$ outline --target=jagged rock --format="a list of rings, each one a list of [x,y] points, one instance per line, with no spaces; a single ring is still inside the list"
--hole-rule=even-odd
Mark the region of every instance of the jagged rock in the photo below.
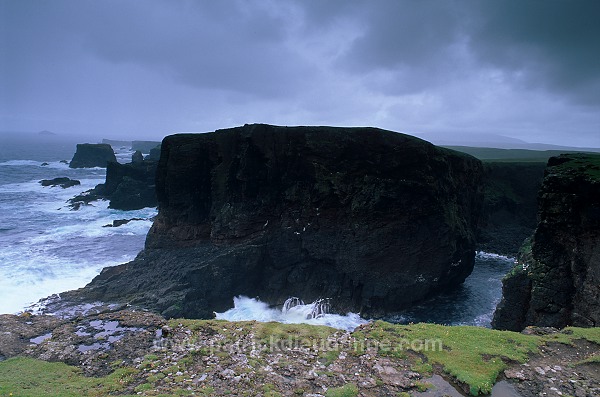
[[[63,188],[66,188],[75,186],[80,185],[80,181],[78,180],[74,180],[67,177],[60,177],[49,180],[45,179],[38,182],[44,187],[50,186],[54,187],[55,186],[59,186]]]
[[[44,162],[40,165],[43,166],[47,166],[50,164],[46,162]]]
[[[103,226],[104,227],[118,227],[128,223],[132,221],[145,220],[142,218],[133,218],[129,219],[123,219],[113,220],[112,224],[108,224]]]
[[[106,198],[110,200],[109,207],[114,209],[131,210],[157,206],[157,202],[155,184],[155,179],[157,163],[150,161],[141,161],[143,162],[126,164],[112,163],[108,165],[104,194]]]
[[[482,173],[481,163],[473,157],[437,147],[414,137],[374,128],[280,127],[265,125],[247,125],[242,127],[202,134],[181,134],[165,138],[157,172],[157,190],[160,212],[147,238],[146,248],[134,262],[106,269],[78,294],[87,298],[111,301],[133,301],[171,316],[212,317],[214,311],[227,310],[234,295],[259,296],[270,303],[281,304],[288,296],[300,296],[307,300],[330,296],[337,311],[359,311],[368,316],[384,314],[461,283],[471,272],[474,261],[475,228],[481,204],[480,180]]]
[[[115,162],[118,162],[111,146],[107,144],[77,144],[77,149],[75,154],[69,165],[70,168],[86,168],[101,167],[106,168],[108,163]]]
[[[132,163],[137,164],[142,163],[144,160],[143,153],[138,150],[136,150],[132,156]]]
[[[520,255],[517,268],[503,280],[503,298],[496,311],[492,325],[498,329],[520,330],[529,325],[561,328],[568,325],[585,326],[600,326],[600,227],[600,155],[571,154],[550,158],[539,196],[539,222],[530,244],[525,244]]]
[[[108,163],[105,183],[97,185],[95,188],[88,191],[69,200],[72,209],[79,209],[82,205],[86,205],[93,201],[102,199],[110,200],[109,208],[124,210],[134,210],[149,207],[157,207],[157,201],[155,187],[155,178],[157,163],[152,161],[143,161],[139,163],[122,164],[114,162]]]

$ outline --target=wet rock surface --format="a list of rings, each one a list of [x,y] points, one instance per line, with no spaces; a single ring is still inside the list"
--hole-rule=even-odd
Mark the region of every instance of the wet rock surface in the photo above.
[[[381,315],[461,283],[470,273],[474,264],[475,230],[482,198],[480,190],[481,163],[473,157],[437,147],[414,137],[373,128],[279,127],[264,125],[247,126],[204,134],[185,134],[170,136],[163,141],[156,179],[159,213],[147,238],[146,248],[134,262],[106,270],[77,294],[91,300],[121,301],[144,305],[169,317],[212,318],[212,312],[227,310],[234,295],[258,296],[271,304],[282,304],[291,294],[309,300],[330,296],[338,312],[354,311],[369,315]]]
[[[43,186],[46,187],[50,186],[51,187],[59,186],[63,188],[67,188],[79,185],[81,184],[79,180],[71,179],[67,177],[60,177],[49,180],[44,179],[38,182]]]

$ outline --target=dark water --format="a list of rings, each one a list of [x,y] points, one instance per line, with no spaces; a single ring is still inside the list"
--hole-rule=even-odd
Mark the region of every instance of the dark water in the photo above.
[[[405,324],[410,323],[426,322],[449,325],[470,325],[490,327],[491,322],[495,308],[501,297],[501,279],[514,265],[513,259],[497,255],[479,252],[476,257],[475,267],[472,273],[461,286],[453,290],[445,292],[410,309],[402,311],[387,318],[388,321]]]

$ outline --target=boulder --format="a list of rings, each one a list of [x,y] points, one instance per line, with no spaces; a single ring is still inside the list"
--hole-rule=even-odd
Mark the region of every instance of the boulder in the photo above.
[[[529,325],[562,328],[568,325],[581,326],[600,326],[600,221],[600,155],[582,154],[567,154],[549,159],[542,186],[539,193],[539,222],[531,240],[523,246],[515,269],[503,281],[503,297],[495,313],[492,326],[499,329],[520,330]]]
[[[475,233],[482,199],[480,188],[482,166],[480,161],[468,155],[437,147],[418,138],[374,128],[280,127],[265,125],[247,125],[205,134],[180,134],[164,138],[157,173],[157,190],[159,213],[147,237],[146,248],[133,262],[105,270],[77,294],[91,300],[131,302],[174,316],[210,318],[214,312],[228,309],[235,295],[257,296],[276,306],[290,296],[299,296],[308,301],[321,297],[332,298],[333,308],[340,312],[355,311],[367,316],[377,316],[400,309],[431,295],[460,284],[471,273],[474,261]]]
[[[117,162],[117,160],[112,148],[109,144],[77,144],[77,149],[75,154],[69,165],[70,168],[86,168],[101,167],[106,168],[108,163]]]
[[[42,180],[38,182],[43,186],[47,187],[48,186],[54,187],[55,186],[59,186],[63,188],[66,188],[75,186],[80,185],[80,181],[78,180],[71,179],[67,177],[60,177],[49,180]]]

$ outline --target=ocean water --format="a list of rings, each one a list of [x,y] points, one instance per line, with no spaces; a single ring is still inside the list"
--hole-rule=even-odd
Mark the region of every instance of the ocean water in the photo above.
[[[105,267],[124,263],[133,259],[142,248],[156,210],[151,208],[135,211],[123,211],[108,209],[108,201],[99,201],[73,212],[67,205],[66,200],[105,181],[105,169],[99,168],[85,169],[71,169],[60,160],[71,160],[76,148],[76,142],[47,137],[24,137],[0,135],[0,313],[13,313],[21,311],[27,306],[49,295],[84,286]],[[39,180],[67,177],[81,181],[81,185],[65,189],[58,187],[41,187]],[[148,220],[131,222],[116,228],[103,226],[117,219],[125,219],[143,218]],[[115,148],[120,162],[129,162],[132,152],[125,148]]]
[[[391,314],[384,319],[391,322],[403,324],[425,322],[449,325],[469,325],[485,327],[490,327],[494,311],[501,298],[502,278],[514,265],[514,259],[490,253],[478,252],[476,256],[476,262],[475,269],[465,282],[456,288],[442,293],[410,308]],[[368,321],[355,313],[321,315],[316,317],[311,315],[315,302],[299,305],[290,310],[272,308],[268,304],[255,299],[241,296],[233,299],[233,307],[225,312],[216,314],[217,318],[232,321],[246,320],[269,321],[276,321],[286,323],[305,323],[319,325],[326,325],[340,329],[351,330]]]
[[[152,208],[133,211],[108,210],[108,202],[100,201],[72,212],[66,204],[68,199],[103,182],[105,178],[105,169],[71,169],[59,160],[70,160],[74,154],[77,141],[58,140],[53,137],[36,137],[27,140],[17,135],[8,136],[0,134],[0,313],[17,313],[46,296],[85,286],[105,267],[117,265],[132,260],[142,248],[156,210]],[[413,307],[388,316],[386,320],[398,323],[429,322],[452,325],[473,325],[489,327],[494,310],[501,297],[501,278],[510,270],[514,261],[510,258],[479,252],[476,257],[475,269],[464,284]],[[309,315],[315,304],[299,305],[288,311],[274,309],[265,303],[246,297],[232,297],[232,309],[215,315],[219,318],[233,320],[277,321],[290,323],[305,322],[350,330],[367,321],[354,313]],[[64,176],[81,181],[81,185],[65,189],[58,187],[41,187],[39,180]],[[114,148],[119,162],[129,162],[132,152],[127,148]],[[145,218],[116,228],[103,226],[109,224],[115,219]]]

